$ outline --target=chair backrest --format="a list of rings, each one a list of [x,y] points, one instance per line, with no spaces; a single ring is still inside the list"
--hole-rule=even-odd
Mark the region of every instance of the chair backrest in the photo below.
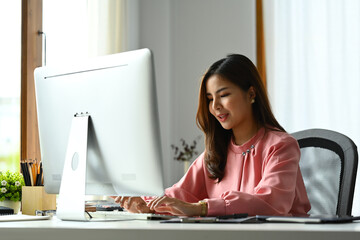
[[[310,214],[351,215],[353,199],[356,178],[358,159],[358,155],[357,148],[353,141],[348,137],[340,133],[334,131],[322,129],[307,129],[309,130],[300,131],[292,134],[293,137],[297,139],[300,147],[301,153],[300,167],[311,206]]]

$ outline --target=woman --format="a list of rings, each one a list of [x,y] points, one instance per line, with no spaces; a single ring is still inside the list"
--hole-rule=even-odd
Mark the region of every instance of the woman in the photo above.
[[[307,196],[299,166],[300,152],[297,141],[284,131],[273,115],[268,98],[257,69],[251,61],[244,56],[233,54],[214,63],[203,77],[200,88],[197,116],[197,123],[205,135],[205,151],[196,159],[182,179],[171,187],[165,190],[165,196],[153,198],[125,197],[118,197],[114,200],[131,212],[153,212],[192,216],[214,216],[238,213],[247,213],[251,215],[305,215],[310,209],[310,204]]]

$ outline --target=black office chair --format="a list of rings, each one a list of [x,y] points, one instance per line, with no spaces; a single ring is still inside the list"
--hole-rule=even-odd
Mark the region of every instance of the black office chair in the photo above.
[[[297,139],[301,150],[301,154],[300,167],[311,206],[310,214],[351,215],[358,160],[358,155],[357,148],[353,141],[348,137],[340,133],[323,129],[310,129],[308,130],[300,131],[292,134],[293,137]]]

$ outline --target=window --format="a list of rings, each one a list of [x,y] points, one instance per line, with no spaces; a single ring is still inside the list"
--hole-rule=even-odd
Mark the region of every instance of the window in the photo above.
[[[43,30],[46,35],[46,64],[49,65],[66,63],[100,55],[111,54],[123,51],[123,30],[125,22],[121,20],[124,18],[124,1],[118,0],[76,0],[78,1],[68,0],[57,1],[49,0],[43,0]],[[66,12],[66,17],[63,16]]]
[[[288,1],[266,0],[268,16],[266,23],[267,27],[267,68],[269,92],[277,119],[287,131],[292,132],[310,128],[324,128],[340,132],[351,138],[358,147],[360,144],[360,114],[359,110],[360,98],[359,92],[360,86],[360,73],[359,69],[360,61],[360,2],[356,0],[336,1],[315,1],[311,0],[293,1]],[[354,194],[353,209],[353,215],[360,215],[360,185],[358,176]]]
[[[86,14],[87,8],[87,0],[78,0],[74,1],[70,0],[59,1],[47,0],[43,0],[43,31],[46,35],[46,65],[62,64],[70,61],[74,61],[82,58],[87,57],[87,20]],[[67,17],[63,17],[65,13]]]
[[[55,64],[98,55],[109,54],[121,51],[121,42],[119,37],[122,26],[120,23],[120,17],[123,10],[123,1],[117,1],[109,0],[105,1],[89,0],[80,0],[74,1],[70,0],[54,1],[43,0],[44,19],[43,24],[47,42],[47,64]],[[19,171],[21,126],[20,122],[21,66],[21,17],[22,1],[17,0],[12,1],[0,1],[0,30],[4,33],[0,41],[0,49],[1,55],[0,62],[1,66],[0,89],[0,170],[4,171],[8,170]],[[29,158],[26,149],[24,158]],[[37,142],[29,144],[36,145]],[[28,139],[23,140],[28,143]],[[36,3],[31,6],[35,7]]]
[[[20,82],[21,74],[21,0],[15,0],[13,1],[0,1],[0,9],[2,10],[0,16],[0,29],[3,34],[0,41],[0,50],[1,54],[0,63],[1,68],[0,87],[0,170],[3,171],[9,170],[14,171],[19,171],[20,147]]]

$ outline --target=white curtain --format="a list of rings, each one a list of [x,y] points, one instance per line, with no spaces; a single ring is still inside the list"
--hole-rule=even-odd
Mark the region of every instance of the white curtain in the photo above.
[[[125,50],[126,43],[126,39],[124,34],[126,23],[126,0],[88,0],[88,26],[89,52],[90,56],[94,56],[110,54],[117,53]]]
[[[61,64],[65,62],[74,61],[96,56],[117,53],[123,51],[126,43],[125,39],[124,28],[126,21],[125,10],[126,4],[126,0],[63,0],[59,1],[43,0],[43,30],[46,35],[46,53],[47,65]]]
[[[46,35],[46,65],[51,65],[62,64],[71,61],[76,61],[89,57],[88,51],[87,20],[87,0],[79,0],[75,1],[71,0],[63,0],[59,1],[47,0],[43,0],[43,30]]]
[[[324,128],[340,132],[352,138],[356,145],[360,148],[360,17],[360,0],[265,0],[264,5],[268,86],[270,98],[274,112],[278,120],[289,133],[310,128]],[[358,174],[353,207],[353,215],[360,215],[360,169]]]

